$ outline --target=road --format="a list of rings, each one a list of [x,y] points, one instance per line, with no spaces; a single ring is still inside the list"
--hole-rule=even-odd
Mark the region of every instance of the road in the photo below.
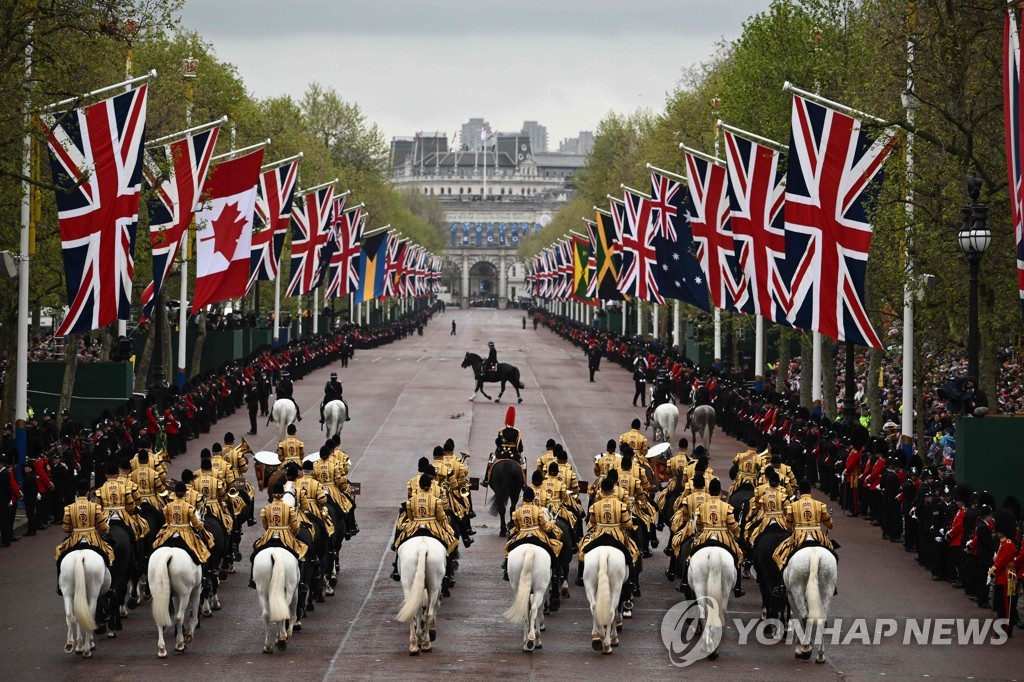
[[[728,628],[717,662],[701,661],[683,672],[673,669],[660,638],[662,616],[680,597],[662,575],[667,559],[657,550],[642,576],[643,594],[613,656],[601,656],[590,649],[590,617],[582,587],[548,619],[542,650],[529,654],[521,652],[521,629],[499,617],[511,602],[511,588],[499,578],[503,541],[497,537],[496,521],[483,512],[485,490],[475,491],[477,542],[464,553],[452,599],[442,600],[434,653],[414,658],[407,656],[407,627],[393,620],[402,598],[401,586],[389,579],[394,516],[419,458],[450,436],[459,451],[471,452],[471,474],[480,477],[508,403],[468,402],[473,384],[470,370],[458,367],[466,351],[481,352],[489,339],[496,342],[500,360],[518,365],[527,386],[517,420],[531,464],[550,436],[567,446],[584,480],[591,479],[590,463],[607,439],[627,430],[638,409],[631,408],[632,385],[629,373],[606,363],[594,384],[587,381],[585,356],[544,328],[521,330],[521,314],[513,311],[452,311],[434,320],[423,335],[358,354],[347,369],[325,368],[295,384],[304,416],[299,437],[317,444],[316,408],[329,371],[338,370],[354,415],[342,433],[342,446],[354,460],[350,479],[363,485],[357,514],[362,533],[344,546],[338,595],[309,615],[284,654],[262,655],[263,630],[255,591],[248,590],[242,570],[221,586],[223,609],[205,620],[187,652],[162,661],[156,658],[155,631],[147,605],[132,613],[117,639],[101,639],[91,661],[62,653],[65,635],[62,602],[55,594],[53,551],[61,532],[52,528],[0,552],[0,598],[6,618],[0,651],[7,679],[97,679],[148,680],[195,675],[222,678],[369,679],[392,673],[403,678],[449,675],[459,679],[588,677],[649,679],[678,674],[700,679],[969,679],[1012,679],[1021,675],[1021,636],[1001,646],[958,647],[954,646],[904,647],[899,640],[829,647],[825,666],[794,660],[791,646],[739,645],[737,630]],[[830,615],[837,618],[970,618],[988,616],[946,583],[933,583],[899,544],[883,542],[875,527],[839,516],[833,536],[841,540],[839,592]],[[215,425],[214,432],[190,443],[189,454],[173,461],[172,473],[198,465],[198,453],[229,430],[239,435],[247,430],[247,417],[241,412]],[[712,444],[712,466],[723,472],[741,444],[719,433]],[[754,617],[760,608],[754,583],[747,582],[748,595],[730,604],[731,617]],[[260,435],[249,440],[254,449],[274,448],[274,434],[261,425]],[[242,545],[248,549],[257,533],[248,528]],[[450,337],[450,317],[458,321],[458,336]]]

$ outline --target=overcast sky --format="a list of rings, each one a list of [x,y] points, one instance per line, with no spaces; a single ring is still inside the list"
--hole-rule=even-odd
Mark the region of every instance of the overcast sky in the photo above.
[[[768,7],[770,0],[186,0],[182,23],[213,43],[219,57],[236,65],[248,88],[258,97],[288,94],[298,97],[312,80],[334,87],[344,99],[358,103],[371,120],[379,124],[387,137],[411,135],[418,131],[455,132],[469,117],[485,117],[497,131],[519,130],[524,120],[537,120],[548,128],[549,148],[556,151],[560,140],[594,128],[607,110],[628,111],[641,107],[659,110],[684,68],[708,60],[719,40],[737,38],[747,17]]]

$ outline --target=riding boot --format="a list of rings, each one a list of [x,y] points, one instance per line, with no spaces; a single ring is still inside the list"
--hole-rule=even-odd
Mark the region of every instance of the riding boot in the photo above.
[[[400,581],[401,579],[398,569],[397,560],[397,552],[392,565],[392,569],[391,576],[392,580],[396,581]]]
[[[256,585],[254,581],[253,571],[254,567],[254,559],[256,554],[255,553],[250,556],[250,574],[248,583],[248,587],[252,589],[256,589]]]
[[[575,586],[583,586],[584,584],[583,580],[584,568],[584,561],[577,561],[578,568],[577,577],[575,581]]]
[[[441,596],[447,598],[451,597],[450,591],[451,577],[453,569],[451,559],[450,557],[446,559],[446,564],[445,575],[442,581]]]
[[[509,577],[507,569],[508,561],[507,556],[502,563],[503,577],[503,581],[509,582]]]
[[[735,586],[733,591],[736,598],[742,597],[745,593],[741,585],[742,579],[742,572],[737,570],[737,576]]]

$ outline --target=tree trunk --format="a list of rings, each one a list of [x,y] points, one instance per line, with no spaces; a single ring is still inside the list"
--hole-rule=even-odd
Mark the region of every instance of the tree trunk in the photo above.
[[[740,333],[742,329],[743,319],[738,315],[732,315],[732,322],[731,326],[732,332],[732,346],[731,361],[734,368],[740,367]]]
[[[163,331],[161,339],[162,349],[162,361],[164,377],[167,382],[175,383],[175,375],[174,371],[175,363],[175,359],[172,355],[171,333],[175,330],[170,323],[170,319],[167,313],[166,304],[162,301],[162,295],[156,310],[156,323]]]
[[[18,415],[15,414],[16,402],[16,383],[15,379],[17,368],[17,307],[12,305],[5,317],[5,322],[0,333],[3,339],[3,348],[6,353],[5,381],[3,386],[2,399],[2,412],[0,412],[0,421],[13,424]]]
[[[137,392],[146,392],[148,375],[153,353],[157,321],[152,319],[141,354],[137,354],[134,379],[134,390]]]
[[[867,374],[865,381],[865,396],[868,406],[871,432],[877,433],[882,425],[882,407],[879,399],[880,391],[878,379],[884,356],[884,350],[873,347],[869,352],[869,358]],[[905,409],[913,409],[910,405]]]
[[[800,334],[801,361],[800,383],[799,388],[800,404],[809,409],[813,408],[812,400],[811,383],[813,367],[813,351],[810,332],[804,332]]]
[[[197,332],[194,346],[193,347],[192,357],[188,375],[190,380],[200,374],[200,370],[203,350],[206,334],[206,311],[202,310],[197,317]]]
[[[104,362],[109,361],[112,344],[112,335],[110,332],[110,326],[99,328],[99,331],[101,344],[99,361]],[[114,323],[113,327],[116,332],[116,323]]]
[[[790,360],[790,346],[791,338],[789,332],[784,328],[779,326],[779,349],[775,380],[775,391],[781,393],[788,389],[788,376]]]
[[[834,341],[827,337],[822,337],[822,352],[822,414],[826,415],[832,419],[836,418],[836,394],[837,388],[834,355]]]
[[[70,407],[73,391],[79,356],[77,351],[78,345],[78,334],[68,334],[65,338],[65,366],[61,390],[57,412],[58,416],[65,409]]]

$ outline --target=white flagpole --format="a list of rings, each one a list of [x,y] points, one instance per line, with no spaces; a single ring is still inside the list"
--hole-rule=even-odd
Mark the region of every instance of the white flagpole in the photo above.
[[[812,401],[822,401],[822,334],[819,332],[813,332],[813,359],[811,391]],[[822,415],[826,414],[824,405],[821,405]]]
[[[652,334],[655,340],[660,339],[660,317],[658,305],[656,303],[652,305],[652,313],[653,317],[652,328]]]
[[[312,312],[313,320],[312,332],[314,336],[318,334],[319,300],[319,286],[313,292],[313,304],[311,312]]]
[[[914,208],[913,172],[914,168],[913,150],[914,134],[908,130],[906,134],[906,171],[907,195],[906,208],[907,224],[905,236],[905,274],[907,278],[904,289],[903,333],[902,344],[902,393],[901,438],[903,446],[908,446],[913,442],[914,432],[914,299],[915,292],[912,280],[913,266],[910,253]],[[918,102],[914,90],[913,67],[915,48],[913,38],[909,36],[907,46],[907,88],[903,101],[906,117],[909,124],[908,128],[913,129]],[[911,8],[910,22],[914,22],[915,17]],[[875,377],[868,377],[866,381],[876,381]]]
[[[643,327],[644,329],[643,319],[644,315],[643,314],[642,302],[638,299],[636,304],[637,312],[637,336],[643,337]]]
[[[717,306],[714,310],[714,363],[717,364],[721,362],[722,358],[722,332],[721,311]],[[714,127],[714,159],[705,159],[711,162],[722,164],[719,158],[720,138],[720,131],[716,121]],[[694,150],[686,150],[694,154]]]
[[[353,324],[355,320],[354,297],[354,293],[349,293],[349,318],[350,324]]]
[[[281,314],[280,310],[281,294],[282,264],[278,261],[278,272],[275,278],[274,299],[274,316],[272,340],[272,348],[277,348],[280,344],[280,320]]]
[[[681,333],[681,306],[682,302],[677,300],[673,306],[673,345],[677,346],[682,350]]]
[[[186,379],[187,324],[188,318],[188,246],[192,224],[194,217],[190,217],[189,225],[183,232],[181,245],[179,249],[180,256],[179,281],[179,298],[177,366],[177,385],[179,389],[183,389]],[[186,106],[185,113],[186,127],[192,127],[193,90],[192,81],[196,75],[195,71],[186,70],[184,77],[186,84]]]
[[[627,301],[623,298],[621,305],[622,316],[621,323],[621,334],[625,336],[627,332]]]
[[[763,316],[757,315],[755,325],[755,353],[753,370],[755,383],[755,390],[763,390],[764,346],[765,339],[764,320]]]
[[[31,235],[31,187],[28,181],[32,168],[32,134],[31,95],[26,89],[24,150],[22,164],[22,192],[20,212],[20,253],[18,267],[18,283],[17,344],[15,400],[16,440],[19,452],[19,465],[24,463],[27,455],[28,379],[29,278]],[[28,27],[28,39],[25,51],[25,83],[31,83],[33,67],[33,45],[34,21]],[[77,352],[77,348],[70,351]]]

